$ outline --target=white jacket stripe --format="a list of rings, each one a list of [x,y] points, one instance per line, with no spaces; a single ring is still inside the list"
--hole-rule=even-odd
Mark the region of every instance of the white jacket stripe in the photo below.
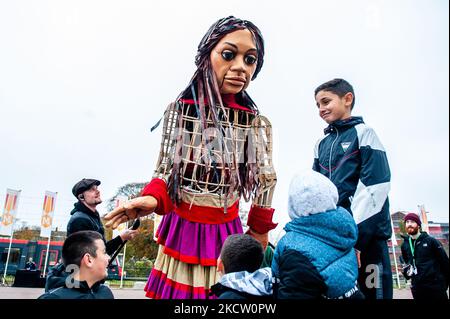
[[[358,224],[364,221],[373,216],[381,211],[384,204],[387,198],[390,188],[390,182],[382,183],[369,186],[366,186],[359,180],[353,199],[351,203],[351,209],[355,222]]]

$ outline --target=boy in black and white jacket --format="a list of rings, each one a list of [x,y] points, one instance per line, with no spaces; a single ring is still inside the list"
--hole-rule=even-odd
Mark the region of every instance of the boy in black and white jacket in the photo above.
[[[329,125],[324,131],[325,135],[316,143],[313,169],[328,177],[337,187],[339,195],[338,206],[342,206],[352,214],[358,227],[358,238],[355,248],[360,264],[358,281],[361,289],[367,299],[391,299],[393,294],[392,277],[387,241],[391,236],[391,228],[388,195],[390,188],[390,170],[385,150],[373,129],[366,125],[361,117],[357,117],[350,115],[356,100],[353,88],[348,82],[342,79],[334,79],[319,86],[315,91],[315,98],[320,117]]]

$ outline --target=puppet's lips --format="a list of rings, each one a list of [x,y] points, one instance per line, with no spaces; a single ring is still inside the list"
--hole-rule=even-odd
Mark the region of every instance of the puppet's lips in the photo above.
[[[225,80],[232,83],[233,84],[238,85],[242,85],[246,83],[246,82],[245,78],[237,77],[226,77]]]

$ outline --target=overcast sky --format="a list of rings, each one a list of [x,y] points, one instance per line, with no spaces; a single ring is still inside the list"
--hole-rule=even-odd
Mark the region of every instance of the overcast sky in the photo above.
[[[211,24],[221,17],[232,15],[254,22],[262,31],[266,46],[265,63],[257,79],[251,83],[248,92],[265,116],[271,120],[274,130],[274,163],[278,178],[273,204],[280,227],[287,221],[287,189],[293,173],[312,166],[314,145],[327,124],[319,118],[313,95],[314,89],[322,83],[336,77],[346,78],[354,87],[357,101],[352,115],[362,115],[367,124],[374,128],[386,149],[392,175],[391,211],[417,211],[418,204],[424,204],[431,220],[448,223],[449,203],[449,70],[449,2],[445,0],[263,1],[96,1],[14,1],[0,0],[0,204],[3,210],[6,188],[22,190],[17,217],[30,225],[39,223],[45,190],[58,192],[54,225],[65,229],[74,200],[71,187],[83,177],[100,179],[104,203],[123,185],[130,182],[146,182],[151,178],[159,152],[161,126],[151,134],[150,129],[161,116],[165,108],[185,87],[195,71],[194,58],[198,43]],[[106,204],[99,206],[100,214],[106,213]]]

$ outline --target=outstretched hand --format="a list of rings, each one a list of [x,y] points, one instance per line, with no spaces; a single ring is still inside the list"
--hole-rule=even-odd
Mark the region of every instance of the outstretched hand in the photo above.
[[[123,241],[128,241],[134,239],[138,234],[138,230],[126,229],[126,230],[121,233],[120,232],[120,236],[122,240]]]
[[[130,220],[133,220],[139,217],[148,215],[154,211],[157,206],[157,201],[154,197],[150,196],[142,196],[130,200],[126,202],[120,206],[116,208],[106,215],[104,217],[105,222],[106,220],[105,226],[109,228],[115,229],[121,224]]]

